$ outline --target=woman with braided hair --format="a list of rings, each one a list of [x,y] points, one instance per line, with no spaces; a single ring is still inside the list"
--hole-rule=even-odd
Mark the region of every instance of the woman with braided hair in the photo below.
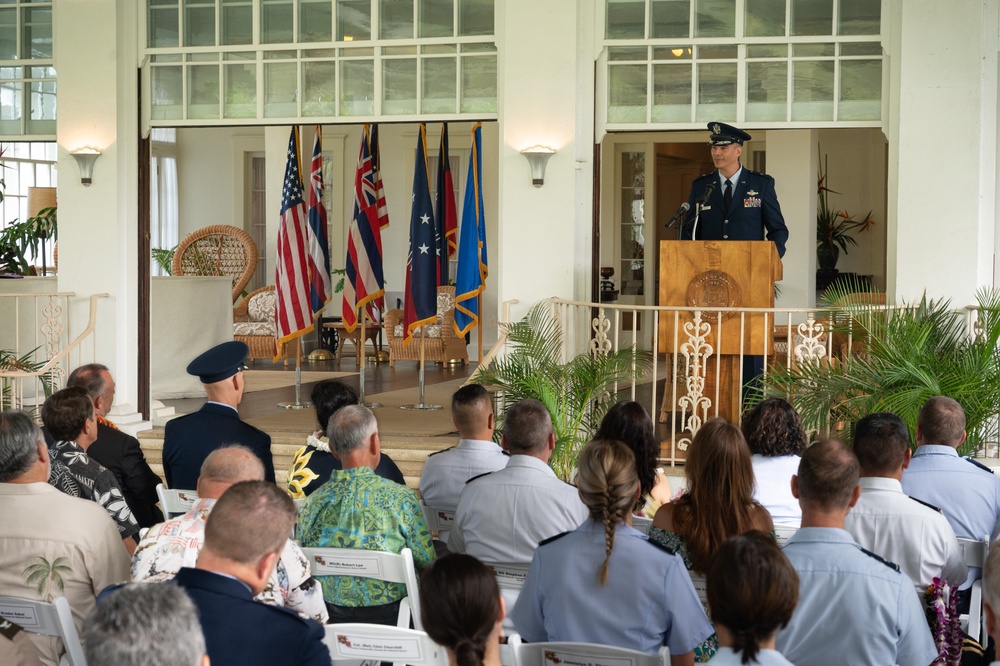
[[[446,648],[451,666],[500,666],[499,643],[502,632],[502,622],[505,616],[504,604],[492,571],[476,558],[465,554],[449,554],[433,562],[422,574],[420,586],[420,606],[424,629],[431,639]]]
[[[575,530],[543,541],[537,549],[511,617],[518,632],[527,642],[564,641],[590,642],[623,647],[655,654],[663,644],[670,648],[672,666],[693,664],[693,648],[714,632],[697,597],[682,560],[671,551],[649,541],[643,534],[631,527],[632,509],[641,491],[634,457],[627,445],[615,440],[592,440],[579,452],[577,483],[581,500],[588,506],[590,517]]]
[[[729,538],[718,549],[707,572],[707,595],[721,646],[709,663],[718,666],[793,666],[775,648],[775,638],[777,631],[787,625],[797,604],[798,594],[798,577],[792,565],[770,536],[760,531],[750,531],[743,535]]]

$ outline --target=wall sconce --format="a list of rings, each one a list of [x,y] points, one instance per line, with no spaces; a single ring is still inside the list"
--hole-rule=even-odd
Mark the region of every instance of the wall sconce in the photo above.
[[[93,167],[96,160],[101,154],[99,150],[92,148],[86,147],[70,152],[71,156],[77,161],[80,172],[81,182],[84,186],[90,186],[92,182]]]
[[[521,154],[527,158],[530,166],[532,178],[532,184],[536,187],[540,187],[544,184],[545,166],[550,157],[556,153],[554,149],[539,145],[522,150]]]

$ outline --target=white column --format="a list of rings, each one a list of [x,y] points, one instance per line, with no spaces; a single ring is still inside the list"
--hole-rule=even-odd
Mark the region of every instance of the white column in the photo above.
[[[784,219],[789,232],[785,255],[782,260],[784,277],[780,284],[781,295],[775,304],[779,307],[809,307],[815,304],[816,248],[817,158],[815,130],[773,130],[766,133],[767,169],[769,174],[775,178],[775,186]]]

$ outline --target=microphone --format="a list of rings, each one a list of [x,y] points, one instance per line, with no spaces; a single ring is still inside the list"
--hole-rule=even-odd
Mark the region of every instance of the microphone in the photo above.
[[[665,226],[669,229],[673,227],[678,221],[682,220],[686,212],[690,209],[690,205],[687,202],[683,202],[677,211],[674,215]]]
[[[717,179],[712,178],[709,182],[706,187],[701,196],[697,199],[696,204],[698,206],[703,206],[717,185]]]

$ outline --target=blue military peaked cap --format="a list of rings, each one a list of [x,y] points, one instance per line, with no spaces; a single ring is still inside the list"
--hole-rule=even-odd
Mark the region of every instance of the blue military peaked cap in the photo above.
[[[247,355],[249,350],[245,343],[238,341],[228,341],[220,344],[203,353],[188,364],[187,372],[192,375],[198,376],[202,383],[209,384],[221,381],[233,376],[243,369],[243,362]]]
[[[733,126],[727,124],[716,122],[712,122],[707,126],[711,133],[709,145],[718,146],[723,146],[733,144],[743,145],[747,141],[751,140],[751,135]]]

